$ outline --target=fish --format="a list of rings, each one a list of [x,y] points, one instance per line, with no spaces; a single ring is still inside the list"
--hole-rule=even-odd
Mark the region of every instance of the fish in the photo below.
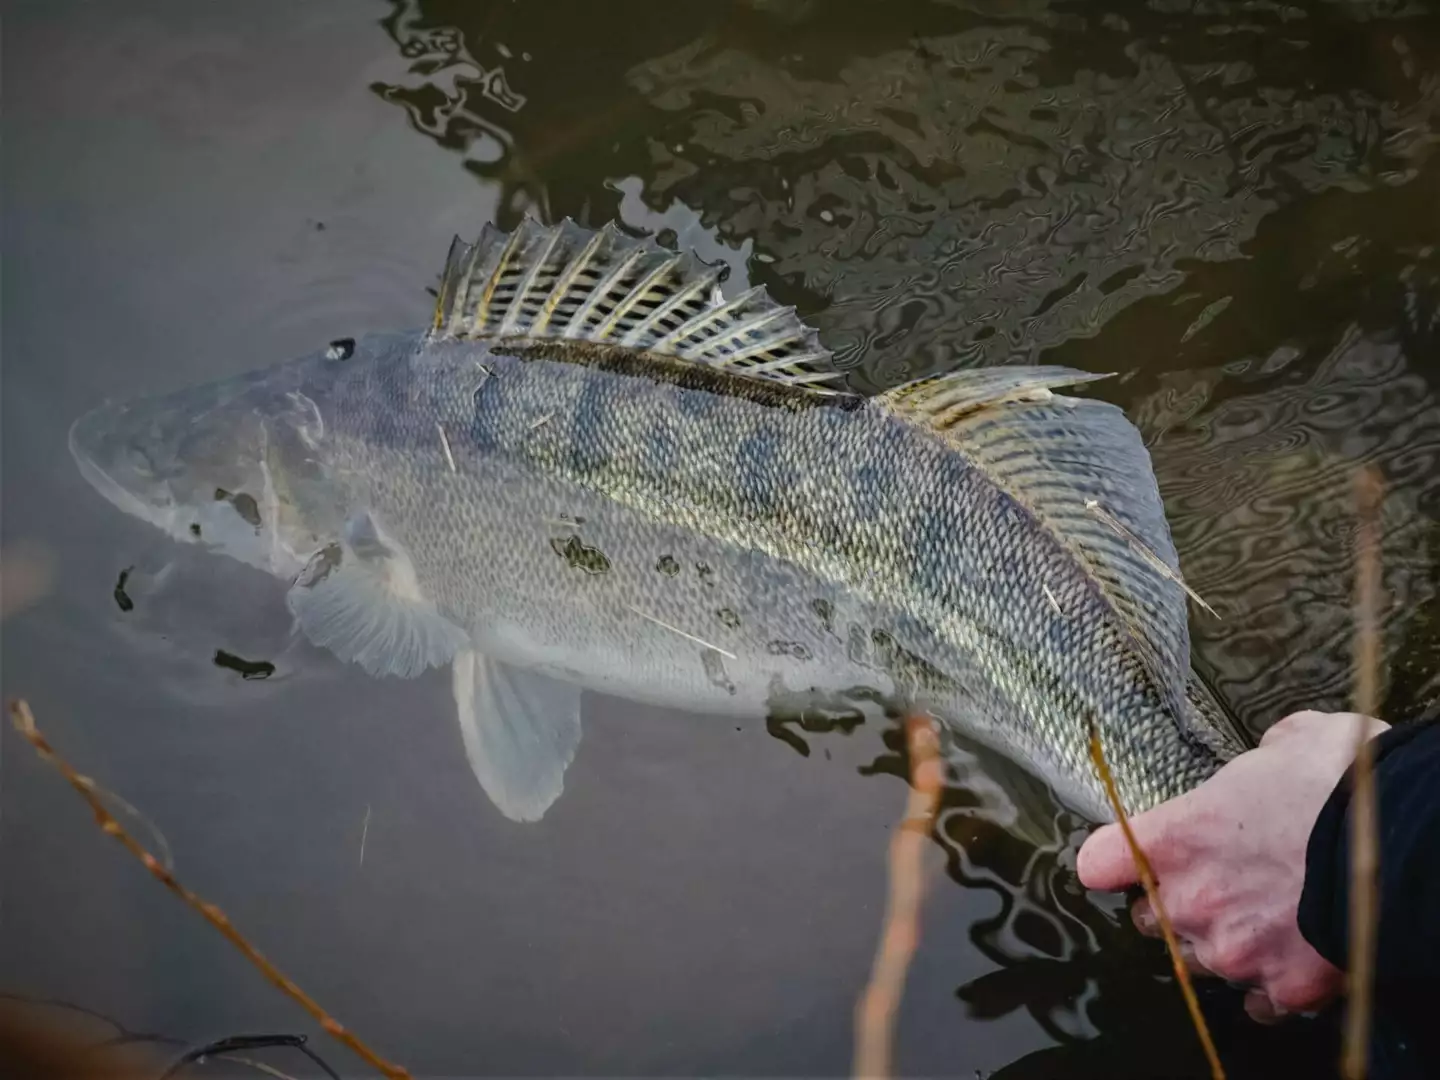
[[[953,370],[868,396],[853,392],[816,331],[758,287],[725,293],[716,267],[617,230],[525,220],[509,233],[488,225],[475,242],[453,241],[430,326],[339,341],[287,363],[152,398],[100,405],[74,422],[68,444],[83,477],[115,506],[182,542],[248,563],[282,580],[296,632],[375,676],[409,678],[449,665],[462,746],[481,788],[506,818],[537,822],[557,800],[581,739],[581,694],[587,690],[709,715],[752,717],[881,702],[1004,755],[1049,785],[1064,804],[1096,822],[1113,816],[1089,753],[1090,732],[1098,733],[1125,808],[1136,813],[1198,785],[1245,745],[1191,665],[1186,594],[1146,447],[1118,406],[1055,391],[1105,377],[1071,368],[1032,365]]]

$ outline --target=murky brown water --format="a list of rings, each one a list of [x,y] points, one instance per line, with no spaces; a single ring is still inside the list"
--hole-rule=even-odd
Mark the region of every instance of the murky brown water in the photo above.
[[[378,682],[288,639],[280,586],[239,565],[183,557],[91,493],[64,450],[69,421],[100,399],[158,392],[301,354],[334,337],[421,324],[451,235],[532,213],[664,233],[801,307],[865,389],[955,365],[1034,359],[1120,373],[1097,390],[1126,408],[1148,438],[1187,577],[1223,616],[1193,619],[1198,664],[1254,731],[1300,705],[1340,706],[1349,684],[1353,472],[1367,462],[1385,475],[1386,717],[1412,719],[1440,701],[1440,17],[1418,2],[887,3],[491,4],[414,0],[216,5],[47,1],[13,5],[5,33],[4,545],[49,559],[48,594],[3,625],[4,692],[25,695],[61,749],[160,823],[182,874],[344,1021],[417,1074],[841,1074],[849,1068],[852,1004],[868,970],[883,901],[885,844],[904,798],[879,730],[809,735],[806,758],[764,731],[592,697],[565,797],[538,827],[502,821],[475,786],[454,731],[444,677]],[[971,1077],[1204,1075],[1160,954],[1126,929],[1117,902],[1077,890],[1068,849],[1037,853],[975,816],[976,790],[950,791],[923,929],[898,1034],[903,1072]],[[96,830],[79,802],[7,729],[0,761],[0,981],[8,991],[64,999],[184,1040],[313,1026]],[[1330,1037],[1322,1023],[1262,1031],[1242,1020],[1234,993],[1212,986],[1205,1001],[1233,1076],[1324,1074]],[[210,662],[216,648],[277,663],[273,679],[247,682]],[[119,571],[132,565],[129,613],[112,596]],[[320,1039],[316,1048],[349,1073],[359,1066]]]

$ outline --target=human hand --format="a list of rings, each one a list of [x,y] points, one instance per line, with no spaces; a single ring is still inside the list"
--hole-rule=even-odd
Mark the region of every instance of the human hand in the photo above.
[[[1160,897],[1192,970],[1253,986],[1245,1001],[1247,1012],[1257,1020],[1272,1021],[1287,1013],[1314,1010],[1341,992],[1344,974],[1318,954],[1299,933],[1297,911],[1305,876],[1307,843],[1318,814],[1354,757],[1359,716],[1308,711],[1286,717],[1267,730],[1258,748],[1238,756],[1197,789],[1130,819],[1137,842],[1152,864]],[[1106,825],[1090,836],[1078,854],[1077,871],[1085,887],[1118,891],[1140,880],[1125,838],[1117,825]],[[1158,937],[1160,930],[1146,899],[1135,904],[1131,915],[1141,932]],[[1368,716],[1364,721],[1367,738],[1380,734],[1389,726]]]

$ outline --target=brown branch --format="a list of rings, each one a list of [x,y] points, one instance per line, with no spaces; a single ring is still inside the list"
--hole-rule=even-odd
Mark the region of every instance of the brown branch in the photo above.
[[[1380,655],[1378,618],[1381,583],[1379,515],[1384,486],[1376,470],[1366,467],[1356,473],[1355,492],[1358,523],[1355,556],[1356,560],[1354,682],[1353,708],[1357,715],[1354,789],[1351,798],[1351,881],[1349,893],[1349,920],[1348,997],[1341,1065],[1346,1080],[1364,1080],[1371,1025],[1375,949],[1378,927],[1377,873],[1378,869],[1378,812],[1373,771],[1373,753],[1367,730],[1367,719],[1378,712]]]
[[[1098,733],[1092,723],[1089,736],[1091,756],[1130,851],[1152,909],[1160,926],[1170,959],[1192,1021],[1210,1067],[1213,1080],[1225,1080],[1225,1073],[1209,1030],[1200,1008],[1187,967],[1180,951],[1179,942],[1160,896],[1151,864],[1136,839],[1121,801],[1112,775],[1103,753]]]
[[[412,1080],[406,1070],[382,1058],[346,1029],[245,939],[216,905],[205,901],[180,883],[167,868],[126,831],[102,803],[90,778],[79,773],[53,749],[37,727],[32,713],[26,701],[19,700],[11,703],[10,712],[15,728],[35,749],[42,758],[54,766],[86,801],[102,831],[117,840],[175,895],[196,911],[257,967],[268,980],[308,1012],[326,1032],[391,1080]]]
[[[943,784],[944,769],[939,759],[939,740],[929,716],[910,716],[904,726],[912,789],[908,796],[905,815],[891,840],[889,856],[889,888],[882,932],[869,982],[857,1003],[855,1015],[856,1033],[854,1071],[856,1077],[885,1078],[892,1073],[894,1029],[908,968],[919,941],[919,919],[924,890],[922,859]]]

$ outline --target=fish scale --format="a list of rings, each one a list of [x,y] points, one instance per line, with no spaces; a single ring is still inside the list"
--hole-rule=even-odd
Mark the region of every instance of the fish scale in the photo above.
[[[206,544],[292,580],[286,600],[305,634],[374,674],[408,676],[449,664],[466,755],[487,794],[511,818],[534,821],[556,800],[579,741],[582,688],[700,712],[757,718],[812,703],[873,702],[934,713],[946,730],[994,746],[1051,784],[1066,803],[1099,820],[1111,813],[1089,757],[1088,731],[1098,730],[1126,806],[1138,811],[1195,786],[1243,746],[1191,670],[1185,596],[1147,457],[1135,431],[1114,406],[1051,391],[1095,376],[1061,368],[1013,368],[951,373],[867,399],[843,391],[814,332],[755,288],[728,299],[710,296],[708,268],[617,232],[531,224],[454,246],[430,331],[364,338],[346,358],[321,353],[219,386],[91,414],[73,428],[70,445],[89,480],[116,503],[184,540],[206,487],[275,495],[258,525],[207,503]]]

